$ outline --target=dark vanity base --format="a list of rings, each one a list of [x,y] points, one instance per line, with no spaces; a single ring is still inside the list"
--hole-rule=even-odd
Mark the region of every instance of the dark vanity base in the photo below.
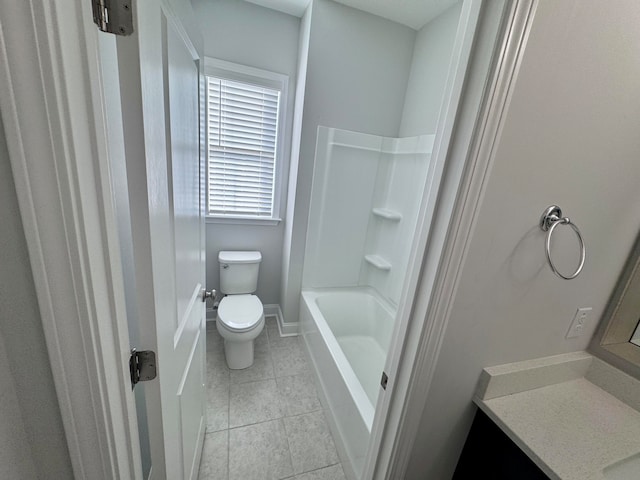
[[[511,441],[501,429],[481,411],[478,409],[452,480],[486,479],[491,480],[550,480],[517,445]]]

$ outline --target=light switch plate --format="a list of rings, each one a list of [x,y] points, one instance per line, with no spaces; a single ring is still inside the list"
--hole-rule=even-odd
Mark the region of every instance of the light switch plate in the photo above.
[[[570,327],[566,335],[567,339],[571,338],[575,338],[581,336],[585,329],[590,317],[592,309],[591,307],[584,307],[577,310]]]

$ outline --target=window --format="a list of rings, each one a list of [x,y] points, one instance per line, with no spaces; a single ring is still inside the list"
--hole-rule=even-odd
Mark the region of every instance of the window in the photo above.
[[[286,94],[286,77],[281,75],[219,61],[209,60],[206,71],[207,115],[207,216],[221,219],[278,220],[279,210],[282,147],[283,98]]]

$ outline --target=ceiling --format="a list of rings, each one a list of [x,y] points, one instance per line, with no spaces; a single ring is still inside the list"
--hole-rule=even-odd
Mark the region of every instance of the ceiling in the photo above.
[[[403,24],[417,30],[460,0],[334,0],[339,3]],[[252,3],[300,17],[304,12],[310,0],[246,0]]]
[[[246,0],[246,1],[268,8],[299,17],[302,17],[310,1],[311,0]]]

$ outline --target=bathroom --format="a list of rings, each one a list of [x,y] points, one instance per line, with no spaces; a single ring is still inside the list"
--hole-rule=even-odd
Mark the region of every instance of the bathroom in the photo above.
[[[207,259],[207,287],[224,291],[220,276],[229,275],[235,266],[225,260],[229,251],[260,251],[257,296],[264,306],[266,322],[263,333],[255,340],[255,362],[246,370],[226,369],[222,359],[224,351],[230,368],[228,344],[222,347],[218,331],[226,338],[228,329],[219,330],[230,297],[218,304],[220,316],[208,332],[209,411],[200,478],[257,478],[292,474],[343,475],[355,479],[363,474],[380,381],[412,253],[412,241],[416,236],[421,199],[429,197],[429,185],[439,182],[431,156],[450,67],[459,22],[463,26],[462,2],[444,2],[412,12],[394,12],[402,23],[336,2],[320,0],[292,15],[244,1],[192,1],[204,38],[204,50],[213,74],[223,75],[234,67],[225,62],[287,75],[286,99],[280,99],[284,112],[281,165],[276,165],[275,206],[271,217],[246,219],[234,214],[213,214],[206,219]],[[351,342],[375,328],[379,333],[366,343],[350,345],[350,360],[336,353],[348,370],[352,385],[341,383],[339,370],[321,371],[323,390],[341,393],[322,400],[314,394],[312,366],[306,364],[307,349],[311,347],[317,365],[327,366],[329,351],[319,345],[312,325],[301,324],[310,318],[309,306],[302,306],[300,298],[338,288],[334,310],[360,311],[371,303],[372,313],[357,315],[366,323],[376,310],[386,317],[376,326],[363,325],[361,335],[349,334]],[[270,429],[269,438],[278,439],[285,431],[290,446],[252,444],[251,454],[241,448],[246,430],[259,437],[260,428]],[[285,460],[272,465],[264,458],[269,450],[273,459],[290,449],[291,465]],[[298,425],[306,425],[309,431],[306,439],[299,438]],[[356,352],[379,349],[370,360]],[[354,391],[360,402],[345,406]],[[340,435],[335,447],[325,434]],[[209,304],[208,319],[217,318],[213,305]],[[226,461],[220,459],[219,451],[229,451]],[[299,134],[299,145],[290,139]],[[341,350],[334,342],[332,351]]]
[[[276,336],[300,333],[302,350],[310,359],[326,420],[339,456],[320,448],[314,455],[313,443],[322,444],[321,438],[304,447],[307,455],[316,456],[318,463],[296,464],[295,439],[290,445],[294,474],[313,468],[317,475],[335,475],[340,468],[347,478],[360,478],[370,461],[373,417],[384,406],[376,403],[386,352],[378,359],[360,353],[349,355],[348,348],[361,352],[375,348],[328,341],[317,331],[338,328],[315,324],[321,298],[326,298],[327,310],[368,311],[378,294],[378,307],[361,317],[373,318],[379,310],[393,320],[372,325],[377,341],[388,349],[399,308],[408,298],[402,296],[410,270],[411,241],[418,236],[419,199],[428,196],[430,150],[404,152],[405,168],[412,153],[415,164],[412,170],[393,171],[388,146],[366,156],[378,144],[408,137],[433,145],[448,70],[463,3],[450,4],[426,25],[412,24],[413,30],[332,1],[319,1],[297,22],[295,17],[245,2],[201,1],[193,4],[205,37],[205,55],[262,69],[286,72],[292,80],[302,77],[299,64],[307,48],[303,114],[295,112],[290,93],[287,120],[302,118],[301,125],[287,125],[287,129],[301,128],[299,163],[288,167],[298,175],[288,178],[289,196],[278,217],[283,220],[274,225],[216,223],[214,218],[207,222],[207,285],[216,289],[219,284],[217,252],[224,250],[258,250],[263,253],[257,292],[272,323],[267,328],[267,340],[281,346],[293,338]],[[503,259],[495,262],[498,296],[482,295],[475,281],[471,287],[475,305],[529,315],[516,307],[543,294],[553,298],[553,281],[536,287],[536,277],[545,274],[544,258],[530,255],[541,251],[539,230],[532,226],[521,240],[509,239],[509,234],[522,235],[515,227],[499,239],[489,236],[492,242],[513,242],[517,245],[505,268]],[[545,153],[533,136],[531,148],[517,135],[517,147],[536,157],[512,164],[515,171],[493,171],[491,181],[497,185],[483,203],[506,197],[515,187],[508,178],[525,181],[544,167],[542,157],[555,166],[558,154]],[[567,196],[555,193],[559,187],[551,180],[527,197],[519,186],[520,197],[509,207],[528,212],[521,221],[529,226],[534,197],[542,201],[545,189],[559,202]],[[566,339],[563,332],[556,342],[531,343],[538,358],[569,349],[583,339]],[[560,229],[555,236],[567,253],[562,267],[570,270],[575,261],[575,238]],[[424,414],[420,432],[444,431],[451,417]],[[277,355],[283,353],[276,346],[273,361],[275,392],[282,386],[278,371],[301,373]],[[510,341],[515,352],[501,347],[500,360],[484,358],[484,366],[520,358],[527,347]],[[438,468],[452,468],[425,460],[413,455],[416,479],[426,464],[435,470],[426,478],[439,478]],[[432,399],[443,410],[457,408],[469,418],[469,406],[438,398],[435,390]],[[230,478],[243,477],[234,468],[233,435],[229,434],[226,465]],[[460,438],[452,438],[449,448],[436,436],[439,447],[428,448],[424,456],[460,445]],[[519,324],[517,334],[528,338],[539,334],[536,325]],[[474,327],[467,325],[453,340],[447,332],[448,342],[467,342]],[[584,206],[571,199],[573,212],[566,213],[584,221]],[[362,300],[347,297],[367,287],[375,294]],[[446,377],[461,360],[442,360]],[[217,447],[204,452],[223,449],[222,430],[205,438],[217,438]],[[493,232],[501,224],[498,218],[481,226]],[[550,315],[551,305],[535,306],[536,313]],[[342,323],[353,322],[358,315],[342,312]],[[601,313],[591,311],[590,329],[594,329]],[[443,357],[459,353],[461,346],[444,350]],[[469,366],[461,376],[478,376],[477,370]],[[336,299],[322,295],[340,286]],[[224,409],[225,404],[217,397],[213,410]],[[459,289],[475,277],[466,274]],[[492,266],[479,267],[491,278]],[[354,367],[340,372],[340,361]],[[231,388],[229,416],[233,410],[234,396]],[[454,310],[450,318],[469,317]],[[629,217],[631,233],[638,219]],[[594,302],[586,301],[576,307],[592,307]],[[470,377],[464,389],[476,385]],[[565,322],[559,322],[558,330],[566,329]],[[502,322],[502,316],[486,322]],[[258,401],[254,408],[266,408]],[[365,398],[352,403],[351,397]]]
[[[314,0],[309,10],[275,2],[284,12],[241,0],[192,0],[208,57],[287,76],[287,102],[283,107],[284,161],[276,164],[281,180],[272,188],[281,195],[269,220],[206,219],[206,290],[216,289],[221,301],[221,270],[220,251],[261,252],[256,294],[264,308],[265,324],[254,341],[252,366],[229,370],[222,338],[218,335],[215,302],[207,301],[207,383],[210,387],[200,478],[368,478],[447,479],[453,475],[478,408],[492,410],[492,400],[478,400],[477,386],[485,368],[493,376],[503,365],[561,355],[571,365],[596,364],[585,350],[638,377],[614,348],[600,349],[613,307],[636,260],[632,254],[640,224],[637,151],[638,97],[638,9],[635,2],[621,2],[615,11],[600,1],[434,2],[438,14],[428,21],[390,19],[329,0]],[[29,365],[46,364],[53,323],[31,309],[24,328],[3,310],[2,352],[11,399],[0,423],[10,439],[2,442],[8,478],[34,478],[33,472],[56,472],[59,479],[90,465],[69,440],[69,458],[61,446],[70,434],[68,405],[81,400],[84,389],[61,388],[59,369],[37,369],[38,383],[20,377],[21,348],[42,353],[24,360]],[[384,322],[374,325],[390,344],[387,362],[382,362],[388,385],[378,387],[382,371],[373,377],[377,391],[363,385],[359,393],[369,404],[345,405],[343,396],[329,397],[345,385],[327,385],[325,352],[313,348],[322,325],[307,323],[319,293],[340,287],[345,295],[359,290],[380,293],[382,310],[397,318],[391,333]],[[20,311],[32,300],[26,291],[48,291],[47,279],[27,267],[39,248],[24,208],[24,191],[16,187],[18,197],[2,202],[12,232],[22,230],[17,212],[19,202],[26,238],[3,237],[8,271],[28,274],[1,277],[11,311]],[[552,273],[545,255],[545,235],[538,225],[544,209],[558,204],[584,237],[586,259],[580,275],[567,281]],[[574,231],[559,223],[551,255],[560,272],[572,273],[581,258]],[[403,174],[418,185],[413,194],[394,197],[393,182]],[[9,154],[15,157],[17,132],[1,103]],[[423,82],[419,62],[435,62],[438,82]],[[610,465],[632,465],[635,457],[614,452]],[[398,158],[416,168],[408,172],[391,168]],[[421,171],[420,166],[436,164],[441,155],[443,171]],[[151,467],[141,434],[143,473]],[[634,478],[614,475],[623,470],[607,466],[605,478]],[[363,194],[355,201],[341,201],[351,189]],[[570,335],[574,318],[582,319],[579,335]],[[549,470],[540,466],[550,478],[576,478]],[[41,315],[49,319],[46,301],[39,301]],[[23,176],[12,157],[13,177]],[[44,416],[35,397],[48,405]],[[219,72],[230,65],[212,62]],[[339,170],[353,160],[354,169]],[[633,348],[627,338],[621,350]],[[46,441],[59,446],[49,452]],[[483,124],[482,136],[473,126]]]

